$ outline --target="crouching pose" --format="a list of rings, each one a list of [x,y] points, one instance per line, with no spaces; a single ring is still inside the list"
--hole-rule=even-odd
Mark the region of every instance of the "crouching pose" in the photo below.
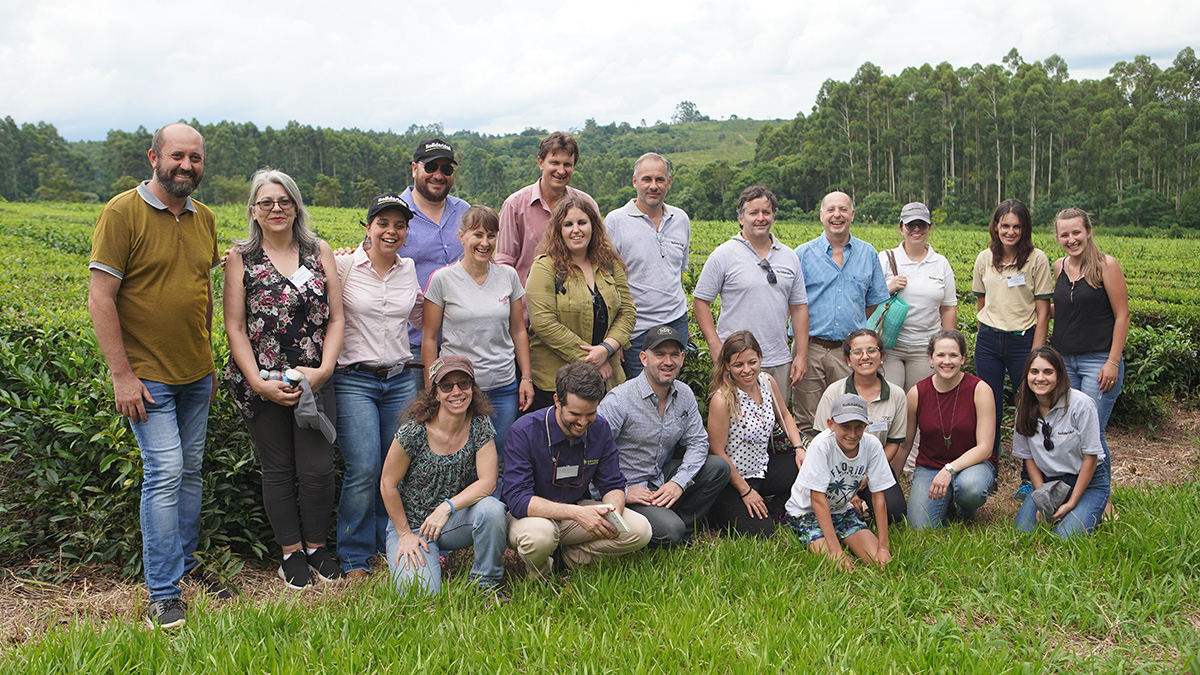
[[[852,569],[843,545],[864,561],[882,567],[892,560],[888,545],[888,514],[884,492],[895,483],[881,444],[873,435],[864,435],[868,421],[866,400],[854,394],[843,394],[834,401],[825,431],[819,434],[810,444],[786,506],[789,525],[810,551],[828,556],[844,569]],[[850,503],[865,476],[870,487],[878,537],[871,532]]]

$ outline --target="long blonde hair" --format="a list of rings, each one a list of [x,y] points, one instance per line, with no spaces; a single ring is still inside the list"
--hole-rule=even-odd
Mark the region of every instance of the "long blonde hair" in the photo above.
[[[748,349],[755,351],[761,362],[762,350],[757,340],[751,332],[747,330],[733,332],[723,343],[719,359],[713,374],[713,381],[710,393],[710,398],[720,392],[724,396],[731,421],[740,415],[740,407],[738,402],[737,389],[728,365],[730,360],[740,353]]]
[[[1072,207],[1062,210],[1056,215],[1055,224],[1055,234],[1057,239],[1057,229],[1059,221],[1080,218],[1088,235],[1081,258],[1081,272],[1088,285],[1095,289],[1100,289],[1103,285],[1103,270],[1105,257],[1095,242],[1090,215],[1082,209]]]

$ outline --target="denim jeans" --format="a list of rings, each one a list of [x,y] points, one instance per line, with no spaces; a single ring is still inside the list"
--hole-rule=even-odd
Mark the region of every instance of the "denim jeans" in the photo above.
[[[140,506],[140,519],[143,538],[143,565],[150,601],[181,597],[181,590],[178,584],[185,572],[197,565],[193,555],[198,545],[202,491],[201,471],[210,402],[213,375],[209,374],[196,382],[182,385],[171,385],[141,379],[155,403],[145,403],[146,422],[129,423],[141,452],[143,471]]]
[[[1034,329],[1030,329],[1021,334],[1001,332],[981,323],[978,329],[975,352],[975,366],[977,375],[991,387],[995,403],[996,431],[994,436],[993,457],[999,458],[1000,443],[1004,412],[1004,385],[1006,372],[1015,392],[1023,374],[1024,362],[1032,348]]]
[[[387,562],[397,589],[403,591],[415,585],[423,593],[433,595],[440,593],[442,582],[441,566],[439,558],[441,551],[463,549],[474,545],[474,561],[469,575],[471,580],[483,588],[499,585],[503,577],[502,556],[507,543],[507,520],[505,506],[493,496],[486,496],[474,505],[458,509],[446,522],[437,541],[427,542],[429,551],[424,553],[425,565],[414,570],[408,563],[397,567],[396,559],[399,548],[399,535],[390,520],[387,526]]]
[[[947,509],[953,501],[960,519],[969,520],[986,501],[996,477],[996,470],[989,462],[984,461],[962,470],[952,480],[944,497],[937,500],[930,499],[929,493],[932,482],[940,470],[920,466],[916,467],[912,479],[907,509],[908,526],[915,530],[934,529],[944,526]]]
[[[1065,540],[1083,534],[1090,534],[1100,523],[1109,497],[1110,489],[1110,478],[1108,470],[1104,464],[1098,464],[1091,480],[1076,506],[1054,525],[1055,534]],[[1026,495],[1015,519],[1015,525],[1018,530],[1028,533],[1033,532],[1037,525],[1037,509],[1031,495]],[[1074,487],[1079,475],[1046,476],[1046,481],[1061,480]]]
[[[1105,455],[1104,464],[1107,474],[1111,479],[1111,454],[1106,440],[1105,429],[1122,389],[1125,372],[1125,361],[1121,358],[1118,368],[1118,378],[1113,387],[1106,393],[1101,393],[1098,380],[1102,368],[1108,359],[1108,352],[1093,352],[1077,354],[1062,354],[1070,381],[1072,387],[1081,391],[1090,397],[1096,402],[1100,428],[1100,436]]]
[[[519,389],[520,379],[518,378],[508,385],[485,391],[495,410],[495,415],[491,417],[496,433],[494,441],[497,455],[499,471],[494,495],[497,499],[501,499],[502,478],[503,474],[502,469],[504,442],[509,429],[516,419],[519,413]]]
[[[622,365],[627,381],[633,379],[644,370],[640,360],[640,353],[643,349],[646,331],[642,333],[632,337],[630,341],[631,347],[624,350],[624,360]],[[689,340],[689,327],[688,316],[686,312],[682,316],[665,324],[677,331],[684,340]],[[683,347],[687,346],[685,341]]]
[[[382,464],[398,427],[399,416],[417,393],[415,370],[407,370],[385,381],[363,372],[338,369],[335,381],[338,441],[346,467],[337,515],[337,552],[345,571],[370,570],[369,559],[386,547],[385,528],[389,522],[380,491]]]

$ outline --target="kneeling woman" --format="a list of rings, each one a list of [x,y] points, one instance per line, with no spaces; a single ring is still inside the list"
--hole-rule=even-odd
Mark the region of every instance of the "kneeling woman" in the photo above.
[[[979,378],[962,371],[966,348],[965,338],[956,330],[940,330],[931,337],[927,350],[934,375],[919,382],[908,393],[908,420],[906,440],[899,456],[907,456],[919,428],[921,438],[907,508],[908,525],[915,530],[942,527],[949,505],[955,504],[959,518],[967,521],[985,503],[996,478],[996,459],[992,451],[996,431],[993,394],[989,386]]]
[[[1050,481],[1062,481],[1072,488],[1066,500],[1053,514],[1055,534],[1064,539],[1091,533],[1100,522],[1110,493],[1110,478],[1105,462],[1096,403],[1089,396],[1071,388],[1063,358],[1050,346],[1032,350],[1025,362],[1023,375],[1018,394],[1013,450],[1014,457],[1023,459],[1035,490]],[[1037,511],[1032,494],[1026,495],[1014,522],[1019,530],[1031,532],[1036,528]]]
[[[424,592],[437,595],[441,588],[440,551],[474,547],[474,561],[469,577],[483,589],[496,589],[502,580],[501,556],[506,545],[507,529],[504,505],[492,496],[497,484],[498,464],[493,440],[495,433],[489,417],[494,410],[475,382],[473,365],[463,356],[446,356],[429,365],[431,387],[423,391],[409,406],[406,423],[399,428],[383,466],[381,484],[383,500],[390,520],[387,530],[387,560],[398,590],[415,584]]]
[[[717,497],[708,518],[715,527],[758,536],[768,536],[780,525],[784,502],[790,494],[804,456],[800,433],[782,398],[779,387],[771,375],[761,370],[762,349],[751,331],[736,331],[724,341],[714,375],[707,427],[711,454],[718,455],[730,463],[731,470],[728,484]],[[783,426],[792,448],[789,452],[773,453],[768,449],[776,422]]]

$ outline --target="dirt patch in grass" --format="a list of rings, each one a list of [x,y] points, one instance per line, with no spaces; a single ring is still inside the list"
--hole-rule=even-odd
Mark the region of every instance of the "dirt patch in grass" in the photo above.
[[[143,584],[119,579],[111,568],[88,568],[79,571],[59,585],[20,578],[8,570],[0,570],[0,650],[17,646],[54,628],[82,621],[98,626],[113,621],[145,622],[146,593]],[[1109,428],[1107,438],[1113,453],[1113,480],[1115,486],[1154,485],[1174,485],[1197,480],[1200,475],[1200,411],[1177,406],[1155,430]],[[277,578],[274,566],[264,571],[250,561],[232,580],[242,594],[233,603],[272,601],[293,595]],[[981,525],[997,525],[1011,522],[1019,504],[1010,498],[1019,485],[1019,464],[1008,458],[1000,466],[996,497],[977,514]],[[1076,635],[1064,630],[1060,637],[1062,646],[1081,658],[1102,655],[1117,644],[1111,634],[1102,639]],[[322,584],[302,596],[312,603],[335,601],[346,593],[348,583]],[[470,552],[452,552],[444,570],[451,577],[468,573],[471,562]],[[525,574],[522,564],[510,550],[503,559],[507,579],[519,579]],[[186,585],[183,598],[188,601],[204,591],[196,585]],[[1200,614],[1192,613],[1186,619],[1200,632]],[[376,581],[387,571],[376,569]]]

